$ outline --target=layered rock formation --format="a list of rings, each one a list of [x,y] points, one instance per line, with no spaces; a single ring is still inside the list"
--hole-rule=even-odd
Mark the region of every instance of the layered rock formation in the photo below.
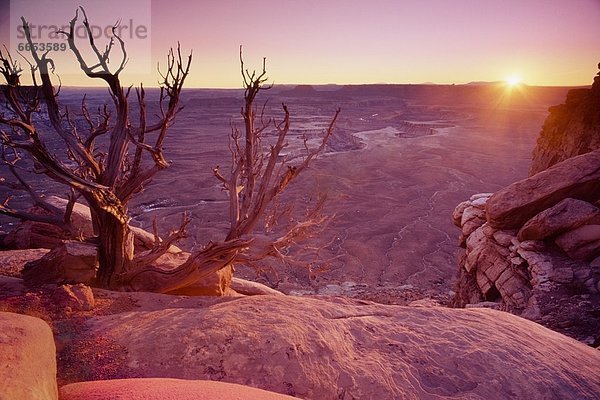
[[[533,153],[533,160],[530,170],[530,176],[542,171],[559,162],[578,155],[600,148],[600,73],[595,78],[591,89],[576,89],[569,91],[565,103],[560,105],[554,106],[549,109],[549,115],[544,124]]]
[[[479,305],[498,308],[510,311],[564,332],[596,346],[600,344],[600,251],[600,209],[598,205],[600,185],[600,149],[558,164],[548,170],[511,185],[496,193],[476,195],[456,208],[453,217],[454,223],[462,229],[461,244],[465,249],[460,265],[457,289],[452,305],[456,307]],[[565,178],[575,165],[584,178],[576,181]]]
[[[600,87],[600,74],[595,79],[592,89],[580,89],[569,92],[566,103],[551,109],[537,144],[529,178],[516,182],[495,193],[475,195],[457,206],[453,215],[453,221],[461,230],[460,245],[466,249],[460,263],[456,295],[451,305],[461,307],[478,305],[498,308],[511,311],[578,338],[596,346],[600,344]]]

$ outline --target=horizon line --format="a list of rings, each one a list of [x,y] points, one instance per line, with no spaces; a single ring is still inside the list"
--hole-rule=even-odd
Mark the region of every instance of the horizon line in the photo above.
[[[504,81],[475,81],[464,83],[437,83],[433,82],[413,83],[389,83],[385,82],[375,83],[273,83],[272,86],[277,87],[289,86],[296,87],[302,86],[315,87],[336,86],[340,87],[357,86],[500,86],[498,85],[510,86]],[[518,87],[547,88],[587,88],[592,86],[592,84],[568,85],[570,84],[554,85],[532,85],[525,83],[519,83]],[[244,86],[184,86],[184,89],[226,90],[244,90]],[[94,85],[73,85],[63,84],[60,88],[105,88],[108,86],[102,84]],[[143,85],[147,89],[159,89],[160,85]],[[135,88],[141,85],[121,85],[124,87],[130,87]],[[27,87],[32,85],[23,85]]]

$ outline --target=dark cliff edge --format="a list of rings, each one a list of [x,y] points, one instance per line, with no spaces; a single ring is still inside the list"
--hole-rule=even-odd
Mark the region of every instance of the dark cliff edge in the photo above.
[[[564,103],[549,108],[549,114],[543,125],[542,130],[537,141],[537,145],[533,152],[533,159],[529,174],[531,176],[569,158],[600,148],[600,72],[594,79],[594,83],[590,89],[574,89],[569,91]]]

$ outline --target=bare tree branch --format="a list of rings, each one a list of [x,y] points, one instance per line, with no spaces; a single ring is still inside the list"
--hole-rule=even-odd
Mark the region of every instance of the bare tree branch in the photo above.
[[[182,214],[182,220],[178,229],[170,232],[170,233],[165,239],[161,239],[158,233],[158,227],[156,217],[153,222],[153,228],[155,240],[154,247],[150,250],[135,257],[133,262],[134,268],[146,266],[152,263],[166,253],[173,244],[187,236],[186,226],[192,221],[187,213]]]
[[[94,175],[98,176],[100,172],[99,166],[91,153],[86,149],[73,132],[66,129],[63,126],[58,104],[56,100],[57,94],[55,92],[49,76],[50,72],[49,67],[54,71],[54,64],[52,60],[47,57],[48,51],[40,56],[39,55],[32,40],[29,25],[23,17],[21,18],[26,39],[29,45],[31,54],[35,62],[41,78],[42,84],[43,99],[46,105],[49,119],[54,129],[65,142],[71,151],[84,162]]]
[[[167,72],[163,77],[160,101],[161,116],[152,126],[146,123],[146,111],[143,86],[137,92],[140,109],[139,126],[133,126],[130,121],[128,96],[132,87],[125,89],[121,86],[119,75],[127,65],[127,53],[124,41],[119,37],[117,31],[118,23],[113,26],[110,40],[102,51],[96,42],[85,10],[80,7],[62,33],[80,68],[88,77],[105,81],[116,111],[112,114],[106,105],[99,107],[95,117],[89,110],[84,97],[81,103],[81,118],[87,127],[87,134],[83,135],[71,109],[65,108],[62,114],[58,101],[60,87],[56,90],[50,77],[54,70],[54,63],[46,51],[42,54],[37,52],[32,40],[29,23],[22,18],[23,27],[33,61],[29,63],[34,84],[33,90],[24,90],[20,85],[20,74],[22,70],[9,54],[0,53],[0,72],[7,83],[2,89],[6,103],[6,112],[0,113],[0,124],[8,128],[1,131],[1,140],[4,147],[4,163],[10,163],[5,149],[12,149],[14,155],[25,154],[33,161],[36,173],[42,173],[72,189],[64,212],[51,216],[33,216],[11,208],[5,201],[0,212],[17,217],[52,223],[64,227],[69,221],[78,197],[82,196],[90,207],[95,232],[98,236],[98,245],[100,266],[97,277],[99,285],[116,288],[122,283],[115,278],[138,264],[134,264],[133,237],[128,225],[127,204],[133,194],[137,193],[156,173],[170,164],[163,155],[163,144],[168,130],[181,108],[179,104],[180,94],[191,64],[191,53],[184,64],[180,47],[169,52],[167,60]],[[42,111],[39,106],[40,100],[44,101],[52,132],[65,143],[65,154],[60,158],[51,152],[41,139],[33,115]],[[158,241],[154,249],[136,261],[150,263],[158,257],[165,247],[184,234],[188,219],[184,219],[179,229],[163,241]],[[82,24],[88,36],[88,46],[97,60],[89,63],[85,60],[77,42],[75,33],[81,12],[83,19]],[[8,165],[16,181],[14,188],[27,191],[36,204],[48,210],[52,209],[19,174],[13,165]],[[115,47],[120,47],[122,57],[117,68],[112,72],[109,65],[109,59]],[[107,146],[100,151],[95,148],[96,138],[109,133]],[[147,132],[159,131],[154,144],[146,143]],[[147,155],[155,162],[150,167],[143,168],[143,155]],[[130,149],[132,143],[135,150],[132,158]]]
[[[283,103],[284,118],[278,123],[264,116],[267,103],[264,103],[259,117],[254,102],[260,91],[271,87],[265,87],[266,78],[266,59],[263,59],[262,70],[258,72],[249,70],[245,67],[240,46],[240,65],[244,89],[244,105],[241,110],[244,123],[243,136],[234,126],[229,142],[232,164],[230,177],[225,177],[217,166],[213,171],[214,176],[223,184],[223,189],[229,193],[230,228],[226,241],[247,236],[253,238],[252,246],[246,251],[238,253],[235,261],[255,266],[266,257],[274,257],[288,264],[301,264],[285,254],[288,248],[325,226],[330,218],[319,215],[325,199],[319,200],[313,212],[307,214],[305,219],[297,221],[278,236],[262,235],[254,232],[259,222],[265,218],[266,231],[272,231],[277,217],[274,213],[268,214],[267,210],[295,177],[309,166],[312,160],[325,149],[326,144],[333,133],[340,110],[338,109],[324,132],[318,147],[310,149],[306,139],[304,143],[306,153],[298,165],[291,165],[285,157],[281,157],[283,149],[288,145],[287,138],[291,125],[289,108]],[[276,139],[267,152],[263,151],[263,136],[268,128],[275,131]],[[291,207],[284,207],[287,212]]]

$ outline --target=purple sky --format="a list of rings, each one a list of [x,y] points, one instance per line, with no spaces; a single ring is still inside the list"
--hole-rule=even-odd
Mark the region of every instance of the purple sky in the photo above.
[[[269,76],[277,83],[459,83],[502,80],[516,74],[526,83],[536,85],[590,85],[600,59],[600,0],[376,0],[366,1],[344,0],[265,0],[261,1],[217,0],[197,1],[151,0],[151,65],[163,60],[168,48],[180,41],[183,47],[194,51],[194,63],[188,86],[207,87],[239,87],[238,45],[243,44],[247,67],[258,68],[263,56],[267,56]],[[130,71],[132,81],[143,79],[149,86],[157,81],[141,74],[133,66]],[[119,11],[115,10],[114,20],[119,17]],[[70,83],[79,83],[75,77]]]

